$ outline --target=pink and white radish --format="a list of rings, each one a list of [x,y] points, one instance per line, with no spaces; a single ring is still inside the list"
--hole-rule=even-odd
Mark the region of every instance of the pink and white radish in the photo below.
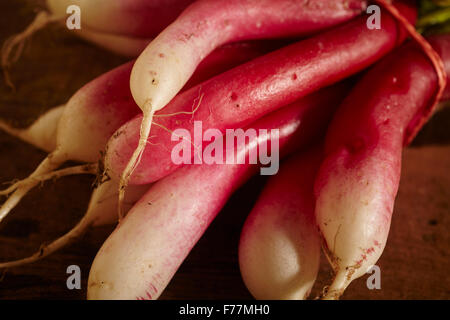
[[[422,123],[419,119],[428,111],[438,89],[438,81],[436,73],[429,59],[416,45],[408,44],[381,61],[362,79],[346,99],[338,111],[327,133],[325,152],[326,157],[321,166],[315,185],[317,222],[322,234],[327,255],[337,275],[323,298],[330,299],[339,298],[351,281],[365,274],[368,269],[375,264],[381,255],[386,243],[400,178],[402,147]],[[450,65],[450,35],[434,38],[432,43],[439,46],[438,50],[447,67]]]
[[[96,257],[91,268],[88,284],[88,299],[156,299],[165,288],[184,259],[230,196],[258,167],[248,164],[217,164],[187,165],[154,184],[151,188],[130,211],[103,245]],[[253,124],[251,128],[279,129],[279,149],[286,152],[310,143],[314,138],[323,133],[335,109],[334,101],[339,101],[346,92],[331,88],[306,98],[267,116]],[[258,150],[259,146],[272,137],[268,134],[249,140],[247,145],[241,144],[235,154],[237,158],[243,158],[251,152]],[[215,143],[221,148],[220,140]],[[228,155],[229,148],[223,153]]]
[[[239,263],[241,274],[245,284],[255,299],[283,300],[300,300],[308,297],[316,279],[319,270],[320,254],[320,238],[316,227],[314,210],[315,202],[313,191],[314,180],[322,157],[320,148],[316,148],[310,151],[299,153],[283,162],[278,173],[269,179],[258,200],[244,224],[239,245]]]
[[[133,96],[143,113],[139,142],[121,175],[121,183],[120,192],[123,193],[130,180],[131,176],[141,160],[151,131],[153,115],[167,105],[176,95],[189,79],[201,61],[216,48],[226,43],[251,39],[297,36],[316,32],[346,21],[361,13],[367,3],[362,0],[340,0],[334,1],[324,0],[302,1],[280,0],[235,0],[219,1],[199,0],[190,5],[178,18],[153,40],[138,58],[131,74],[130,85]],[[205,98],[210,99],[206,93]]]

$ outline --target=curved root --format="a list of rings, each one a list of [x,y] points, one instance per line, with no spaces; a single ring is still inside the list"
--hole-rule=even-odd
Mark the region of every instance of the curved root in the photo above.
[[[36,32],[44,27],[48,24],[55,21],[60,20],[45,11],[40,11],[36,16],[33,22],[22,32],[10,37],[5,41],[2,49],[1,58],[1,63],[3,71],[6,84],[14,90],[14,85],[11,80],[8,70],[9,70],[10,66],[18,61],[23,51],[25,41],[30,37]]]
[[[0,263],[0,269],[16,267],[27,264],[35,262],[43,258],[72,243],[76,240],[80,238],[92,225],[94,221],[94,217],[88,212],[79,222],[75,227],[65,234],[52,242],[50,244],[42,245],[36,253],[29,257],[17,260],[6,262]]]
[[[1,120],[0,121],[0,130],[5,132],[6,134],[22,139],[23,135],[23,134],[26,129],[22,129],[16,128]]]
[[[39,183],[39,180],[30,180],[30,182],[24,185],[17,188],[0,208],[0,223],[8,214],[33,187]],[[37,168],[28,178],[28,179],[37,177],[48,173],[54,170],[62,164],[65,160],[64,155],[56,151],[45,158]]]
[[[327,287],[324,288],[323,293],[321,299],[324,300],[338,300],[344,292],[346,288],[347,288],[351,281],[351,276],[352,270],[347,270],[349,271],[342,272],[338,272],[335,277],[331,285]]]
[[[37,176],[31,176],[23,180],[18,181],[13,184],[8,188],[4,190],[0,191],[0,195],[6,195],[10,193],[19,188],[23,188],[30,184],[34,186],[38,183],[41,183],[48,180],[53,179],[57,179],[66,176],[70,175],[87,174],[97,174],[98,164],[86,164],[84,165],[76,166],[50,172],[49,173]]]
[[[140,137],[138,146],[134,152],[122,174],[120,178],[119,189],[118,214],[119,223],[121,221],[124,215],[123,210],[123,205],[125,197],[125,193],[131,176],[139,164],[140,162],[150,134],[154,112],[150,104],[148,102],[147,105],[150,105],[148,112],[145,112],[142,121],[140,131]]]

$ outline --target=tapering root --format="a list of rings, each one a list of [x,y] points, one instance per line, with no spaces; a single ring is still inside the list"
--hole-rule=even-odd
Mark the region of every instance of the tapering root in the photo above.
[[[49,173],[37,176],[31,176],[23,180],[18,181],[13,184],[8,188],[4,190],[0,191],[0,195],[5,195],[9,194],[17,189],[27,187],[28,184],[34,186],[45,181],[53,179],[57,179],[65,176],[83,174],[97,174],[98,164],[86,164],[84,165],[76,166],[50,172]]]
[[[323,300],[338,300],[350,283],[352,279],[351,280],[351,276],[354,271],[351,267],[350,269],[344,272],[338,271],[331,285],[325,288],[323,294],[321,298]]]
[[[126,189],[128,185],[131,176],[139,164],[141,160],[144,151],[151,131],[152,121],[154,113],[150,104],[147,102],[148,109],[143,108],[149,112],[144,112],[140,130],[140,137],[138,146],[134,152],[122,174],[120,179],[119,188],[118,215],[119,223],[124,216],[123,207],[125,196]]]
[[[12,64],[16,63],[20,57],[23,51],[25,41],[30,37],[36,32],[44,27],[48,24],[55,21],[60,20],[49,13],[45,11],[40,11],[37,15],[32,23],[22,32],[13,36],[6,40],[3,46],[1,56],[1,63],[3,71],[6,84],[14,90],[14,85],[12,82],[8,71]]]
[[[16,128],[1,120],[0,121],[0,130],[3,131],[9,135],[18,138],[22,138],[24,130]]]
[[[35,185],[39,183],[39,181],[33,181],[33,183],[26,184],[25,186],[16,189],[15,191],[0,208],[0,223],[8,214],[19,202]],[[53,152],[42,161],[41,163],[36,169],[29,177],[34,177],[49,173],[58,167],[62,164],[63,160],[61,159],[62,155],[57,152]]]
[[[35,262],[43,258],[72,243],[81,237],[92,225],[94,221],[94,216],[88,212],[79,222],[76,226],[67,233],[62,236],[49,244],[43,244],[38,251],[29,257],[13,261],[6,262],[0,263],[0,269],[3,269],[21,266]]]

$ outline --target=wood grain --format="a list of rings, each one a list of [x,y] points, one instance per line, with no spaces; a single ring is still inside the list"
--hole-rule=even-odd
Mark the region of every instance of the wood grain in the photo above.
[[[405,151],[402,179],[387,247],[379,262],[382,278],[382,290],[368,290],[365,277],[351,284],[343,299],[450,299],[449,259],[450,157],[450,113],[447,108],[436,115],[416,140],[414,146]],[[47,109],[65,102],[82,85],[125,60],[85,43],[61,28],[52,26],[37,33],[27,44],[22,58],[10,72],[18,90],[12,93],[0,79],[0,117],[20,126],[25,126]],[[237,247],[241,226],[264,183],[264,178],[255,177],[235,194],[188,257],[161,298],[166,299],[252,299],[240,277],[237,260]],[[0,261],[21,258],[35,251],[42,242],[49,241],[65,232],[81,218],[89,199],[91,178],[83,176],[62,179],[55,183],[48,183],[30,193],[0,226]],[[99,247],[113,229],[112,226],[93,229],[80,241],[37,263],[7,271],[0,283],[0,299],[85,299],[86,285],[90,265]],[[41,152],[0,132],[0,183],[23,177],[30,173],[45,155]],[[1,0],[0,5],[0,42],[26,26],[35,15],[35,1],[18,0],[12,1]],[[66,286],[66,268],[73,264],[81,266],[83,283],[81,290],[68,290]],[[327,262],[323,260],[321,272],[313,293],[317,294],[330,279],[331,275]]]

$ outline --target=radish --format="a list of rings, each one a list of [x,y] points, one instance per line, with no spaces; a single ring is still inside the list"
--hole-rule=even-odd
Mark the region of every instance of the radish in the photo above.
[[[58,23],[65,25],[70,7],[74,5],[80,7],[80,16],[81,30],[76,30],[75,34],[106,49],[122,55],[135,57],[143,50],[148,42],[174,20],[186,6],[194,0],[122,0],[118,1],[102,0],[89,1],[85,0],[46,0],[47,10],[39,12],[33,22],[22,32],[9,38],[3,45],[1,62],[7,84],[11,87],[14,87],[8,73],[8,69],[19,59],[26,40],[39,30],[51,23]],[[14,49],[18,50],[13,56]]]
[[[302,97],[320,88],[336,82],[363,69],[387,53],[406,35],[400,31],[394,19],[386,13],[381,30],[369,30],[366,25],[366,17],[361,17],[335,29],[268,54],[220,75],[175,97],[163,111],[167,114],[172,114],[176,111],[183,110],[189,115],[179,114],[170,118],[157,119],[158,126],[152,130],[151,135],[157,139],[157,144],[150,138],[142,154],[138,152],[144,166],[139,166],[135,160],[137,155],[136,150],[141,150],[143,139],[142,128],[148,129],[145,111],[141,119],[137,118],[117,131],[124,134],[116,135],[109,143],[106,158],[106,166],[112,176],[121,177],[120,197],[122,198],[128,183],[135,184],[148,183],[159,179],[176,169],[177,165],[173,163],[170,154],[176,142],[171,141],[169,132],[176,127],[183,127],[192,133],[194,129],[192,123],[193,119],[203,122],[203,128],[224,129],[244,125],[264,114]],[[415,9],[399,2],[400,9],[413,20],[415,15]],[[159,163],[150,167],[148,163]],[[192,117],[194,106],[197,110]],[[130,167],[133,162],[136,166]]]
[[[86,85],[75,94],[66,105],[59,121],[56,137],[56,147],[49,155],[27,179],[13,185],[2,193],[9,193],[16,190],[3,205],[0,209],[0,221],[13,209],[24,195],[39,182],[37,177],[52,171],[68,160],[73,160],[85,162],[96,162],[100,160],[103,151],[108,140],[117,128],[137,114],[139,109],[132,99],[128,83],[133,62],[129,62],[103,75]],[[269,43],[241,43],[226,46],[214,52],[199,66],[198,73],[191,82],[187,84],[186,89],[197,83],[193,81],[203,81],[207,77],[214,75],[262,54],[274,46]],[[46,130],[45,124],[39,129]],[[38,134],[35,129],[34,134]]]
[[[253,209],[245,222],[241,235],[239,246],[239,264],[242,277],[246,286],[256,299],[282,300],[303,299],[307,298],[314,284],[319,270],[320,254],[320,238],[316,228],[314,211],[315,203],[313,191],[314,179],[320,163],[321,157],[320,148],[305,153],[299,153],[282,163],[278,174],[270,178]]]
[[[49,152],[53,151],[56,147],[56,138],[57,126],[64,110],[64,106],[65,105],[53,108],[40,117],[31,125],[25,129],[20,129],[16,128],[0,120],[0,129],[12,136],[16,137],[42,150]]]
[[[336,300],[353,280],[365,274],[368,269],[375,264],[381,255],[386,243],[395,199],[397,193],[400,176],[402,147],[419,128],[424,123],[420,121],[428,110],[438,90],[438,79],[435,69],[428,59],[416,45],[408,44],[391,54],[376,65],[361,81],[344,101],[327,132],[325,151],[325,159],[322,164],[315,183],[316,205],[316,219],[324,240],[324,247],[328,258],[335,271],[335,278],[323,298]],[[450,35],[433,38],[432,42],[444,60],[446,67],[450,66]]]
[[[256,169],[256,165],[242,164],[201,164],[203,165],[186,166],[157,182],[153,186],[130,211],[102,246],[97,255],[91,268],[88,284],[88,299],[156,299],[164,289],[184,259],[230,196]],[[345,94],[345,90],[325,90],[258,120],[251,128],[279,129],[279,147],[285,152],[311,143],[313,139],[322,133],[328,123],[335,108],[335,103]],[[236,158],[242,158],[256,150],[271,137],[267,134],[248,141],[248,145],[240,144]],[[224,152],[229,156],[230,147]]]
[[[302,1],[282,0],[235,0],[219,1],[199,0],[190,5],[175,21],[156,37],[138,58],[131,74],[130,84],[133,97],[143,112],[139,143],[121,174],[120,192],[123,193],[130,180],[131,176],[141,160],[151,131],[153,115],[168,104],[186,83],[202,60],[216,48],[225,43],[249,39],[296,36],[310,34],[346,21],[361,13],[367,3],[362,0],[338,0],[331,2],[327,0]]]

